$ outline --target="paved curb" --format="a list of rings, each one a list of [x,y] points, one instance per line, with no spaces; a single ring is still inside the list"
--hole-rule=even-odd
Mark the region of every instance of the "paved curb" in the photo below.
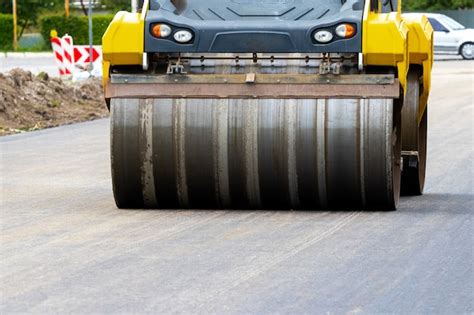
[[[6,53],[2,53],[1,52],[0,57],[7,58],[32,58],[37,57],[35,58],[41,57],[39,58],[46,57],[53,57],[53,52],[8,52]]]

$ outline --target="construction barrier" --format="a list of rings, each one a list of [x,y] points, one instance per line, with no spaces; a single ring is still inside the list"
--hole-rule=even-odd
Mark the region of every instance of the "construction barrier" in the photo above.
[[[72,37],[67,34],[59,38],[57,32],[53,30],[51,33],[51,42],[56,62],[60,76],[84,76],[80,74],[84,72],[89,72],[93,75],[100,76],[102,63],[102,51],[100,46],[93,46],[91,51],[90,46],[75,46]],[[92,60],[92,70],[90,67]]]
[[[66,34],[66,35],[61,38],[61,42],[63,50],[63,62],[64,74],[67,75],[71,75],[73,74],[75,69],[74,67],[73,46],[73,41],[72,37]]]
[[[102,60],[102,55],[101,48],[97,47],[92,47],[92,53],[89,46],[74,46],[74,55],[75,65],[78,67],[83,67],[81,68],[87,67],[90,65],[91,59],[95,69],[95,67],[97,63],[101,66]]]
[[[58,67],[60,76],[65,75],[64,67],[63,62],[63,51],[61,39],[57,36],[57,32],[55,31],[51,31],[51,42],[54,55],[56,63]]]

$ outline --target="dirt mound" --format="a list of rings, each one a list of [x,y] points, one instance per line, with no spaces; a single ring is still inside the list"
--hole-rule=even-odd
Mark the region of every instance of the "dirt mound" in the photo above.
[[[15,69],[5,74],[0,73],[0,135],[9,134],[45,128],[106,117],[108,113],[103,97],[100,81],[96,79],[91,79],[78,83],[74,83],[56,78],[51,78],[45,72],[35,76],[30,72],[19,69]]]

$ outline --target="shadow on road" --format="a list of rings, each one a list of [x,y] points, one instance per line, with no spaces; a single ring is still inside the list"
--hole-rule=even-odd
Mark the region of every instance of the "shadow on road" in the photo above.
[[[422,196],[408,197],[402,198],[397,211],[404,212],[410,212],[431,214],[435,213],[458,214],[472,214],[474,207],[474,196],[471,194],[446,194],[426,194]]]
[[[474,196],[469,194],[426,194],[422,196],[402,197],[399,204],[397,212],[408,212],[432,214],[442,212],[456,214],[471,214],[474,208]],[[266,213],[274,212],[279,213],[308,214],[312,213],[316,214],[324,212],[341,213],[360,211],[359,209],[354,208],[350,209],[325,209],[313,210],[309,209],[303,210],[271,209],[219,209],[215,210],[203,209],[144,209],[124,210],[116,209],[120,214],[133,213],[144,213],[148,212],[152,213],[163,212],[169,214],[174,214],[185,213],[189,214],[196,213],[207,213],[211,212],[216,214],[221,213],[246,214],[251,212]],[[390,211],[373,209],[363,211],[366,213],[390,213],[395,211]]]

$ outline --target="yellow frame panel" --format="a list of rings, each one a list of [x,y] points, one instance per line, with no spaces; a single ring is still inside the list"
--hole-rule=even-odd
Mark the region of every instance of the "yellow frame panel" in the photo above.
[[[423,71],[423,89],[420,98],[420,109],[418,119],[420,123],[427,105],[431,86],[431,74],[433,63],[433,29],[426,16],[415,17],[403,17],[410,30],[409,35],[408,48],[410,56],[410,63],[413,65],[418,65],[422,67]]]
[[[370,1],[366,0],[363,24],[363,47],[364,65],[369,66],[391,66],[397,68],[400,82],[403,88],[406,86],[406,81],[409,65],[408,42],[408,27],[404,22],[401,16],[400,9],[398,12],[384,13],[375,12],[370,10]],[[380,10],[380,0],[379,2],[379,12]]]
[[[389,13],[381,13],[381,0],[378,1],[379,5],[377,11],[370,11],[370,1],[366,0],[365,7],[363,25],[363,47],[364,65],[369,66],[389,66],[396,67],[398,71],[398,76],[403,89],[405,90],[408,71],[411,65],[420,65],[423,70],[423,88],[420,98],[420,109],[418,117],[418,121],[420,121],[426,109],[431,85],[431,73],[433,62],[433,30],[428,20],[425,16],[419,17],[402,17],[401,12],[401,0],[398,1],[398,11]]]
[[[117,13],[105,33],[102,39],[103,59],[103,83],[107,82],[111,65],[141,65],[143,61],[144,43],[145,19],[149,4],[149,0],[146,0],[143,6],[142,13],[133,13],[122,11]]]

